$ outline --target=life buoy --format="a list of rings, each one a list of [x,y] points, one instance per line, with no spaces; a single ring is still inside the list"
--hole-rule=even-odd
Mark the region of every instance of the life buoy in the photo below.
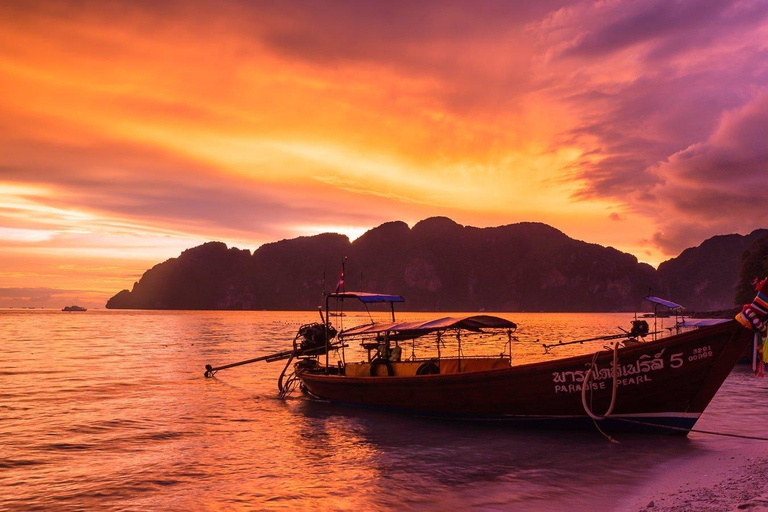
[[[387,369],[387,376],[394,376],[394,370],[389,360],[379,358],[371,361],[370,372],[370,376],[375,377],[380,376],[378,373],[378,367],[384,365]]]
[[[431,375],[440,373],[440,369],[438,364],[434,360],[430,360],[421,364],[416,371],[416,375]]]

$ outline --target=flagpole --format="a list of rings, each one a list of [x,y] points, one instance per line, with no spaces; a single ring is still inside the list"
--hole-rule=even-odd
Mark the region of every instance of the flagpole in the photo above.
[[[342,268],[340,276],[334,293],[345,293],[345,285],[344,281],[345,277],[345,263],[347,259],[347,256],[344,256],[342,260]],[[330,340],[326,330],[326,373],[328,372],[329,366],[329,360]],[[328,302],[328,298],[326,298],[326,303]]]

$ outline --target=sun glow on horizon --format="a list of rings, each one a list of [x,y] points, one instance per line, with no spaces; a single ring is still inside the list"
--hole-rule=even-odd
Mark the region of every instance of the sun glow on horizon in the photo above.
[[[324,225],[320,226],[304,225],[300,225],[298,226],[293,226],[292,229],[296,236],[310,236],[327,233],[334,233],[344,235],[352,242],[354,241],[371,229],[371,227],[355,226],[342,226]]]
[[[447,216],[461,224],[483,227],[529,221],[547,223],[574,238],[626,251],[654,265],[715,234],[749,232],[766,221],[751,205],[765,203],[765,140],[744,134],[763,133],[768,115],[768,94],[754,66],[765,46],[764,18],[732,6],[708,6],[682,24],[649,26],[647,19],[678,20],[697,3],[655,6],[632,2],[498,3],[460,4],[380,3],[287,6],[268,3],[194,1],[164,6],[117,1],[108,5],[34,1],[0,4],[0,261],[0,289],[100,290],[103,296],[131,285],[137,272],[204,241],[217,240],[248,249],[289,237],[338,232],[353,240],[385,221],[402,220],[410,225],[432,216]],[[722,168],[740,169],[737,181]],[[729,205],[712,216],[711,205]],[[48,293],[24,294],[25,302]],[[412,19],[429,20],[414,30]]]

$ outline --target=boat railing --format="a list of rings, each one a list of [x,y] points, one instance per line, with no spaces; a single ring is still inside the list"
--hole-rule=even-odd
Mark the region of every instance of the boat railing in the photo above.
[[[504,355],[498,356],[473,356],[461,357],[421,358],[399,361],[392,361],[380,359],[375,359],[371,361],[354,362],[346,362],[344,373],[346,377],[414,376],[421,375],[439,374],[444,375],[449,374],[468,373],[507,369],[511,366],[510,360]]]
[[[487,355],[466,355],[464,349],[467,344],[482,341],[485,349],[490,349],[491,354],[496,352],[490,348],[495,345],[502,356],[508,358],[511,364],[512,354],[512,342],[517,340],[510,328],[498,328],[479,331],[460,329],[450,329],[417,334],[413,333],[392,333],[388,332],[355,336],[357,344],[366,351],[368,363],[378,358],[391,360],[390,354],[394,349],[404,353],[410,352],[410,356],[404,357],[403,360],[408,360],[456,358],[461,359],[476,357],[487,357]],[[420,353],[427,350],[433,355],[416,357],[417,348]],[[352,336],[343,338],[351,341]],[[445,355],[446,348],[450,355]]]

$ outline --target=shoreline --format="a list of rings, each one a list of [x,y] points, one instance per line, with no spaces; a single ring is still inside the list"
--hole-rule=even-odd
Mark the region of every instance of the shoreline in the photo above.
[[[737,510],[768,510],[768,459],[768,443],[760,440],[744,440],[738,447],[723,448],[708,450],[704,446],[701,452],[684,460],[669,461],[650,479],[619,504],[616,510],[655,512],[712,511]],[[708,438],[713,436],[703,434],[697,434]]]

